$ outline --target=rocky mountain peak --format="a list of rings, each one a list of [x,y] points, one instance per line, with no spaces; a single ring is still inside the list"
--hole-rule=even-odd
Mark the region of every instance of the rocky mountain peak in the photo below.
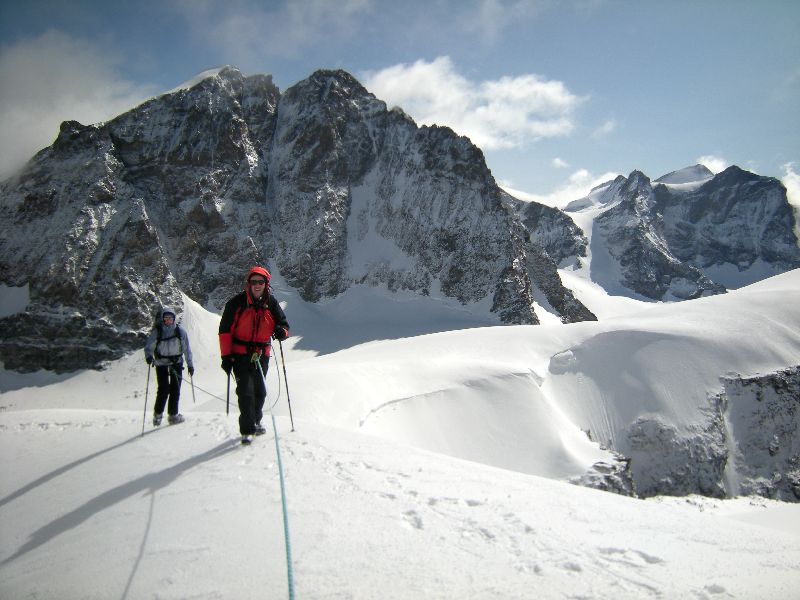
[[[479,149],[445,127],[418,127],[400,111],[390,110],[345,71],[319,71],[281,94],[268,75],[245,77],[235,68],[225,67],[208,72],[105,123],[87,126],[66,121],[54,145],[38,154],[18,177],[3,183],[0,210],[3,244],[0,248],[0,283],[29,287],[31,302],[24,312],[2,319],[7,336],[0,343],[0,355],[7,368],[69,370],[97,365],[140,346],[160,303],[181,306],[183,293],[204,305],[218,307],[241,286],[241,275],[253,264],[265,264],[276,271],[309,302],[335,296],[358,284],[431,295],[440,294],[467,304],[487,299],[498,319],[510,323],[537,323],[533,296],[537,289],[565,321],[594,318],[561,283],[553,260],[535,240],[544,238],[553,249],[576,237],[565,219],[532,219],[525,224],[497,186]],[[547,235],[530,235],[546,223]]]
[[[732,165],[716,175],[713,179],[706,184],[712,188],[732,187],[742,185],[758,182],[774,184],[778,180],[761,176],[756,174],[742,169],[736,165]]]
[[[326,95],[330,94],[341,97],[349,97],[372,96],[360,82],[348,72],[340,69],[334,70],[323,69],[315,71],[309,78],[298,83],[296,89],[301,90],[310,88],[318,90]]]
[[[637,189],[644,188],[650,186],[650,178],[642,172],[638,170],[634,170],[628,175],[627,180],[627,184],[629,189]]]
[[[622,185],[612,184],[603,194],[604,204],[612,207],[596,219],[592,246],[609,253],[621,278],[609,286],[620,285],[643,297],[655,300],[683,299],[721,292],[800,266],[800,251],[794,231],[794,216],[783,185],[775,179],[756,175],[734,166],[708,179],[694,179],[711,173],[704,167],[698,166],[674,172],[661,178],[654,187],[644,174],[635,170]]]

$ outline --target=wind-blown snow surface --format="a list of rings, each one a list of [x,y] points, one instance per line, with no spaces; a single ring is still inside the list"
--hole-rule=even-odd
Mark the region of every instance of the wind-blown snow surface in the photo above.
[[[720,375],[765,373],[800,363],[800,270],[728,294],[677,304],[649,304],[636,314],[565,326],[484,327],[373,342],[315,357],[314,347],[337,347],[331,337],[357,328],[363,306],[353,295],[347,311],[305,304],[287,293],[283,296],[295,337],[284,345],[296,431],[291,432],[280,368],[274,363],[268,374],[285,474],[296,598],[793,598],[800,587],[800,507],[756,499],[721,501],[701,498],[636,500],[564,483],[609,455],[581,431],[589,429],[594,440],[613,439],[632,414],[645,410],[677,424],[688,423],[720,388]],[[275,440],[271,430],[249,447],[239,447],[235,403],[225,415],[225,377],[219,369],[216,336],[217,317],[188,300],[182,323],[190,334],[196,359],[195,400],[186,381],[181,404],[186,424],[141,431],[147,370],[139,353],[116,362],[104,371],[52,377],[3,374],[0,413],[0,598],[282,598],[288,594]],[[425,304],[402,306],[388,296],[372,300],[370,327],[379,327],[375,302],[384,304],[388,332],[399,330],[391,315],[426,321]],[[148,416],[155,390],[150,382]]]

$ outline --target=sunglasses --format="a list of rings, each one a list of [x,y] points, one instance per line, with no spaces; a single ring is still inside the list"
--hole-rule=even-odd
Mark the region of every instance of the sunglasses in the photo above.
[[[253,279],[249,280],[249,283],[254,286],[258,286],[265,285],[266,281],[263,279]]]

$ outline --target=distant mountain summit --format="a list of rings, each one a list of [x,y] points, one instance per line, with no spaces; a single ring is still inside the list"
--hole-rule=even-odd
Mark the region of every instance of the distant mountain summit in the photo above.
[[[695,165],[671,172],[656,179],[654,183],[673,184],[682,184],[706,181],[715,175],[706,166],[699,164]]]
[[[180,307],[183,293],[205,306],[218,307],[242,285],[242,276],[252,264],[269,264],[310,303],[338,295],[358,284],[455,299],[464,304],[484,301],[499,322],[538,324],[536,296],[565,322],[595,318],[562,284],[549,252],[581,252],[581,236],[567,217],[550,214],[519,216],[519,203],[497,186],[478,147],[444,127],[419,127],[400,110],[390,110],[345,71],[319,71],[282,93],[265,74],[245,77],[233,67],[217,68],[106,123],[86,126],[73,121],[63,123],[56,141],[0,186],[0,284],[28,287],[30,299],[25,311],[3,318],[0,355],[7,369],[67,371],[99,365],[141,346],[158,302]]]
[[[590,209],[599,211],[591,231],[592,278],[616,293],[633,295],[644,299],[665,301],[690,299],[722,292],[800,267],[800,250],[795,232],[795,215],[787,199],[785,187],[776,179],[757,175],[733,166],[715,176],[700,164],[665,175],[653,182],[643,173],[634,170],[627,178],[621,176],[597,189],[588,197],[571,203],[566,209],[567,213]]]

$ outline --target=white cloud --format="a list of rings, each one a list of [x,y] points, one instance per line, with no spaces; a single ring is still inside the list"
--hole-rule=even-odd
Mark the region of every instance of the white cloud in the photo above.
[[[697,163],[705,166],[715,174],[719,173],[727,168],[729,165],[728,161],[723,158],[711,155],[705,155],[696,159]]]
[[[612,133],[616,130],[617,126],[616,121],[612,119],[608,119],[592,132],[592,137],[595,138],[603,137]]]
[[[572,201],[586,197],[593,188],[601,184],[615,179],[619,174],[614,172],[607,172],[597,175],[592,173],[586,169],[578,169],[571,174],[568,179],[558,186],[553,192],[543,195],[530,193],[503,186],[509,193],[522,200],[533,201],[553,207],[563,208]]]
[[[552,160],[552,166],[556,168],[566,168],[570,165],[567,162],[562,159],[558,157],[557,157]]]
[[[76,120],[86,124],[104,121],[131,108],[151,95],[153,91],[135,86],[121,77],[116,69],[117,61],[107,49],[56,31],[50,31],[34,38],[24,40],[0,50],[0,177],[6,177],[39,150],[53,142],[63,120]]]
[[[795,171],[796,163],[790,162],[782,166],[784,173],[781,181],[787,190],[787,198],[789,203],[794,207],[795,215],[795,233],[800,240],[800,174]]]
[[[477,145],[485,150],[519,147],[542,138],[567,136],[574,130],[573,113],[583,99],[570,92],[562,82],[544,79],[532,74],[474,83],[458,73],[449,57],[444,56],[429,62],[419,60],[412,64],[400,64],[379,71],[364,73],[361,78],[367,88],[390,105],[399,105],[420,124],[448,126],[461,135],[466,135]]]

